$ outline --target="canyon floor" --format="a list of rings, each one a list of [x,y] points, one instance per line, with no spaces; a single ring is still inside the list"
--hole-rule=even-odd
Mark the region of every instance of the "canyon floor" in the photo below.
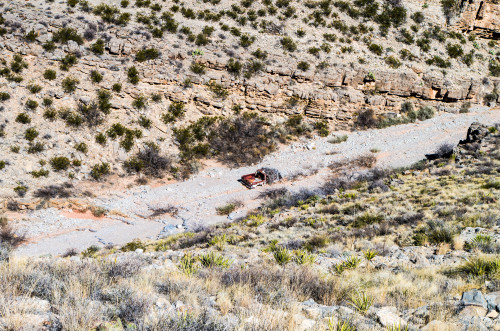
[[[466,114],[442,114],[428,121],[374,130],[351,132],[334,132],[330,136],[298,141],[267,157],[261,162],[252,166],[231,169],[219,164],[209,167],[188,180],[156,187],[142,186],[123,191],[111,189],[92,200],[92,204],[110,211],[106,217],[96,218],[92,214],[53,208],[32,211],[11,216],[18,231],[26,234],[29,240],[16,250],[16,255],[29,256],[51,254],[55,256],[73,248],[80,252],[92,245],[121,245],[136,239],[155,239],[203,226],[229,221],[227,216],[217,215],[216,208],[239,200],[244,205],[229,215],[230,219],[246,216],[246,212],[260,206],[259,194],[268,187],[249,190],[237,181],[244,174],[250,173],[261,167],[272,167],[280,170],[286,180],[272,185],[273,188],[285,187],[295,192],[305,189],[318,189],[332,173],[328,166],[334,162],[348,163],[351,159],[368,154],[374,154],[377,159],[376,168],[395,168],[408,166],[424,158],[426,154],[436,151],[441,144],[455,144],[465,137],[467,129],[473,121],[491,125],[500,122],[500,109],[483,107]],[[348,134],[347,141],[337,144],[328,142],[332,137]],[[176,209],[175,215],[165,213],[155,216],[155,210],[168,210],[169,206]]]

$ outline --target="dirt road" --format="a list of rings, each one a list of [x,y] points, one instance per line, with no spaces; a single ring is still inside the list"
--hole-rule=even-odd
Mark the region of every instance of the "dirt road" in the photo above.
[[[200,223],[206,225],[229,220],[226,216],[218,216],[215,209],[237,199],[245,205],[232,217],[240,216],[259,205],[257,197],[264,187],[249,191],[237,181],[241,175],[252,172],[257,168],[265,166],[279,169],[285,178],[300,173],[306,174],[318,170],[314,175],[300,177],[293,182],[287,181],[274,186],[285,186],[291,190],[299,190],[303,188],[314,188],[320,186],[329,173],[327,166],[332,162],[345,161],[369,153],[373,149],[377,149],[377,167],[397,167],[409,165],[424,158],[424,154],[434,152],[442,143],[456,143],[465,137],[467,129],[471,123],[476,121],[489,125],[500,122],[500,109],[479,109],[467,114],[442,114],[427,121],[375,130],[355,132],[337,132],[325,138],[317,138],[295,142],[268,156],[260,163],[252,166],[235,169],[218,166],[208,168],[186,181],[153,188],[146,186],[139,187],[123,192],[116,192],[108,196],[96,198],[94,203],[109,210],[117,210],[127,216],[123,218],[115,217],[105,221],[80,218],[76,219],[65,217],[58,210],[32,211],[29,216],[30,222],[20,222],[21,229],[35,226],[40,229],[35,238],[17,250],[16,255],[26,255],[61,254],[69,248],[84,249],[93,244],[123,244],[135,238],[146,239],[170,234],[192,228]],[[178,208],[178,214],[150,218],[154,209],[165,208],[172,206]],[[348,141],[338,144],[332,144],[328,142],[332,135],[348,134]],[[59,225],[47,227],[47,223]]]

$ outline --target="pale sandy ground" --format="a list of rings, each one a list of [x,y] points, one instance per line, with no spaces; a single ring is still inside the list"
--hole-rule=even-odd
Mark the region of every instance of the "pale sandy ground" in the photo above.
[[[29,232],[34,227],[40,230],[28,243],[17,249],[17,254],[28,256],[50,254],[59,255],[71,247],[81,251],[93,244],[123,244],[136,238],[145,239],[157,238],[162,229],[167,225],[167,233],[175,233],[201,224],[205,225],[228,221],[228,217],[216,215],[216,208],[234,200],[241,200],[245,205],[236,213],[235,217],[243,216],[249,210],[258,206],[260,202],[257,197],[266,187],[248,190],[237,181],[243,174],[249,173],[262,166],[267,166],[279,169],[285,177],[301,172],[306,173],[312,169],[320,169],[315,175],[302,177],[293,182],[285,181],[272,187],[284,186],[293,191],[297,191],[304,188],[311,189],[319,187],[329,175],[328,164],[337,161],[345,161],[369,153],[373,147],[381,151],[377,154],[377,167],[397,167],[409,165],[424,158],[425,154],[433,152],[443,143],[456,143],[465,137],[467,129],[471,123],[475,121],[490,125],[500,122],[500,109],[479,109],[467,114],[442,114],[424,122],[402,125],[379,130],[372,130],[348,133],[349,137],[346,142],[334,145],[327,142],[329,138],[315,138],[294,143],[266,157],[261,163],[247,167],[232,169],[222,166],[209,167],[187,181],[154,187],[144,186],[125,191],[118,191],[95,199],[94,203],[110,210],[118,210],[128,217],[124,220],[115,219],[97,220],[64,217],[59,210],[32,211],[21,223],[21,231]],[[153,208],[175,206],[180,210],[176,217],[149,219]]]

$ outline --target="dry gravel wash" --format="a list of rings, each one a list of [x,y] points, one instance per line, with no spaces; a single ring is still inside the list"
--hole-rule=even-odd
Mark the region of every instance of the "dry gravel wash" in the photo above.
[[[348,141],[338,144],[328,143],[329,138],[316,138],[293,143],[268,156],[259,164],[243,168],[231,169],[221,166],[208,168],[186,181],[154,188],[142,186],[123,192],[115,192],[107,196],[96,198],[94,203],[110,210],[118,210],[128,218],[112,216],[104,220],[75,219],[61,216],[56,210],[33,211],[26,217],[30,222],[23,221],[19,223],[21,231],[26,231],[32,240],[17,250],[16,254],[29,256],[49,254],[61,254],[69,248],[84,249],[93,244],[123,244],[135,238],[146,239],[153,239],[189,229],[201,224],[206,225],[227,221],[229,217],[217,215],[216,208],[234,200],[241,200],[245,205],[230,218],[242,216],[249,210],[259,205],[258,194],[267,188],[262,187],[249,191],[237,181],[241,175],[252,172],[259,167],[266,166],[280,169],[285,178],[298,173],[312,173],[312,169],[320,169],[315,175],[304,176],[292,182],[287,180],[272,187],[285,186],[293,191],[320,186],[329,174],[327,165],[335,161],[345,161],[370,152],[374,147],[380,151],[377,155],[377,167],[397,167],[409,165],[424,158],[424,154],[432,152],[443,143],[456,143],[465,137],[468,126],[475,121],[490,125],[500,122],[500,109],[481,108],[467,114],[442,114],[428,121],[374,130],[349,133]],[[175,216],[151,218],[152,210],[173,205],[179,209],[179,213]]]

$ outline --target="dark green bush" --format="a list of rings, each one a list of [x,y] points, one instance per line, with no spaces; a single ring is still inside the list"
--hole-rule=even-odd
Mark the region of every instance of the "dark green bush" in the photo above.
[[[91,45],[90,50],[95,54],[100,55],[104,54],[105,47],[105,43],[104,40],[100,39],[97,39],[95,43]]]
[[[381,45],[375,44],[374,45],[373,43],[368,46],[369,50],[377,55],[381,56],[383,53],[383,47]]]
[[[24,124],[28,124],[31,123],[31,119],[27,113],[21,113],[19,114],[18,114],[15,120],[16,122]]]
[[[457,58],[462,56],[464,52],[460,44],[448,44],[446,47],[448,55],[452,58]]]
[[[396,69],[400,67],[402,64],[400,60],[395,57],[391,55],[385,58],[385,62],[392,68]]]
[[[116,83],[112,85],[112,90],[113,92],[120,93],[122,89],[122,85],[120,83]]]
[[[44,72],[43,77],[48,80],[52,80],[56,79],[56,71],[51,69],[46,69]]]
[[[69,68],[77,63],[78,63],[78,59],[75,55],[71,54],[67,54],[61,61],[60,69],[64,71],[69,71]]]
[[[37,137],[38,137],[39,133],[37,129],[36,131],[36,128],[32,127],[26,130],[24,135],[25,139],[31,142],[32,141]]]
[[[100,83],[103,79],[103,75],[96,70],[92,70],[90,73],[90,77],[92,82],[95,83]]]
[[[96,142],[101,145],[103,146],[106,145],[107,141],[106,135],[102,133],[98,133],[96,136]]]
[[[0,92],[0,102],[6,101],[10,99],[10,94],[7,92]]]
[[[50,159],[50,163],[52,167],[55,171],[59,171],[66,170],[68,169],[71,163],[69,159],[66,157],[62,156],[58,156]]]
[[[169,112],[162,115],[162,121],[166,124],[168,124],[174,122],[179,119],[183,117],[185,112],[185,104],[181,102],[174,102],[169,105],[168,111]]]
[[[67,93],[71,93],[75,91],[79,82],[79,80],[70,76],[67,76],[62,82],[62,87],[64,92]]]
[[[281,39],[281,41],[280,41],[283,48],[284,49],[289,52],[293,52],[297,49],[297,45],[293,40],[293,39],[287,36]]]
[[[64,27],[66,28],[61,28],[53,34],[52,39],[52,41],[59,43],[65,44],[70,40],[74,41],[79,45],[83,44],[83,37],[79,35],[76,29],[70,28],[68,28]]]
[[[110,174],[110,165],[107,163],[101,163],[93,166],[91,171],[90,174],[95,180],[100,180],[104,177]]]
[[[235,60],[232,58],[231,57],[226,65],[227,71],[231,74],[235,76],[239,76],[243,66],[242,65],[239,61]]]
[[[145,62],[145,61],[157,59],[160,55],[160,53],[157,49],[153,48],[149,48],[151,49],[144,49],[138,52],[137,53],[135,59],[136,61],[141,62]]]
[[[88,150],[88,145],[84,142],[82,142],[75,145],[75,150],[76,150],[84,154],[87,154]]]
[[[417,113],[417,118],[422,121],[434,117],[435,113],[434,108],[429,106],[425,106],[420,108]]]
[[[139,73],[135,66],[129,67],[127,71],[128,81],[134,85],[138,84],[139,80]]]
[[[146,108],[147,103],[147,99],[145,96],[141,95],[134,99],[133,103],[132,101],[132,106],[137,109],[142,109]]]
[[[27,108],[31,110],[35,110],[39,105],[37,101],[30,99],[28,99],[25,104]]]
[[[205,66],[203,64],[195,62],[191,62],[193,63],[190,66],[190,70],[194,73],[200,75],[201,75],[205,74],[206,70]]]

